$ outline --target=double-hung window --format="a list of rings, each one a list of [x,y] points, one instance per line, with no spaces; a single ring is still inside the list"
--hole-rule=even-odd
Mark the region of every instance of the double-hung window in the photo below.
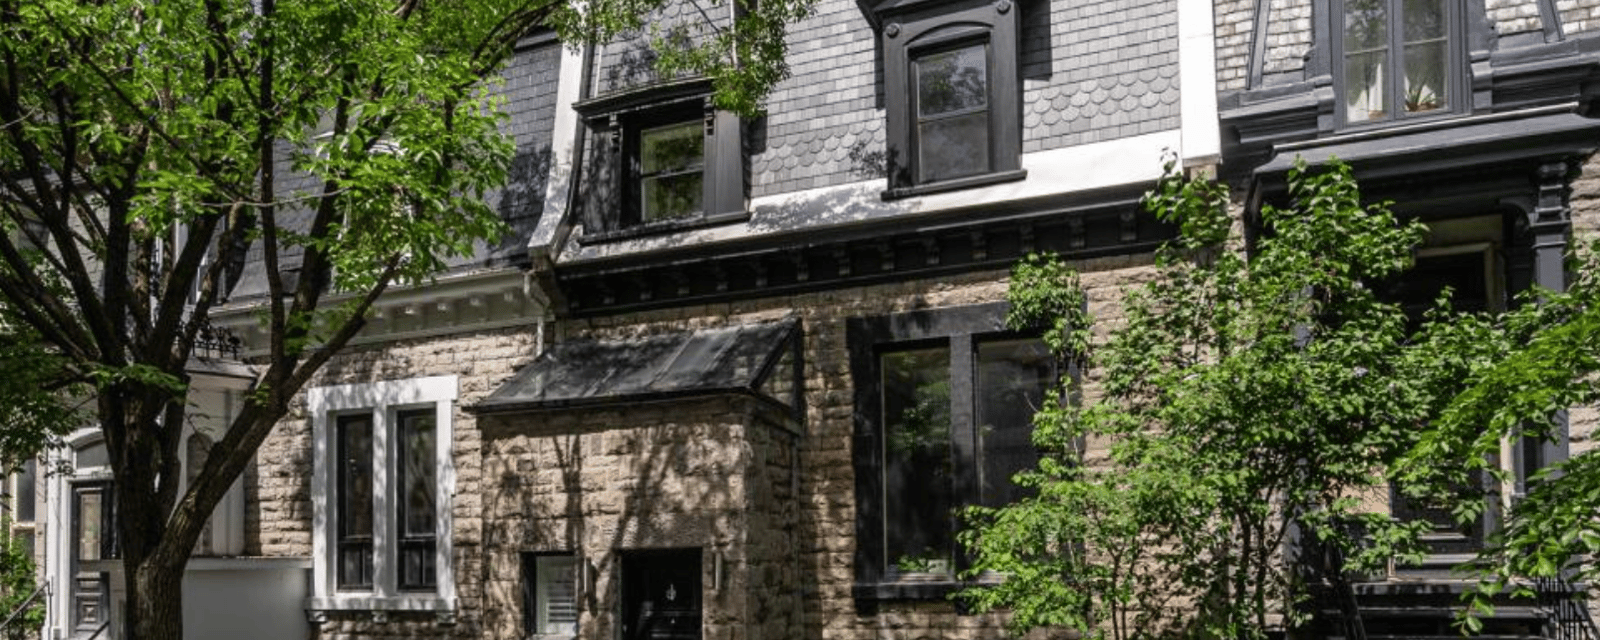
[[[889,188],[884,197],[904,197],[1020,179],[1026,175],[1021,168],[1020,90],[1017,61],[1018,9],[1008,0],[998,0],[991,4],[883,1],[870,8],[884,51],[887,124],[886,135]]]
[[[1460,55],[1451,43],[1458,38],[1456,2],[1449,0],[1341,0],[1339,15],[1342,37],[1336,40],[1341,47],[1337,57],[1342,81],[1340,106],[1345,124],[1353,124],[1401,119],[1450,111],[1460,106]]]
[[[1032,418],[1058,379],[1054,360],[1041,340],[1004,329],[1004,305],[983,305],[851,320],[849,330],[857,410],[855,461],[857,476],[857,596],[861,598],[942,597],[953,586],[955,575],[966,563],[955,541],[960,508],[972,505],[999,506],[1021,496],[1011,477],[1039,460],[1031,441]]]
[[[702,213],[704,198],[705,141],[700,120],[691,120],[640,129],[637,135],[636,176],[632,184],[637,198],[636,206],[640,222],[646,224],[688,217]]]
[[[664,83],[582,101],[574,106],[587,121],[595,145],[585,159],[585,178],[592,185],[583,201],[585,236],[591,239],[720,223],[745,218],[746,166],[742,144],[743,124],[737,115],[713,107],[708,79],[691,79]]]
[[[454,584],[449,569],[449,499],[452,474],[448,446],[458,382],[454,375],[410,380],[317,388],[308,393],[315,441],[314,484],[321,492],[314,501],[314,595],[311,609],[404,609],[446,611],[453,609]]]
[[[915,162],[917,182],[922,184],[988,173],[992,165],[990,118],[988,42],[980,41],[922,53],[912,57],[916,122],[914,129]]]

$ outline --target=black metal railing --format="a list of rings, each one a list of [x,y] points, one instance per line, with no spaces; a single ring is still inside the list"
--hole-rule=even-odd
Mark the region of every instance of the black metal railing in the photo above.
[[[208,318],[203,317],[190,320],[199,324],[194,345],[194,355],[207,356],[222,359],[238,360],[241,347],[243,341],[227,329],[214,326],[210,323]]]
[[[1537,579],[1532,582],[1540,608],[1546,613],[1546,635],[1554,640],[1600,640],[1600,631],[1590,613],[1586,600],[1578,589],[1563,577]]]
[[[15,610],[11,612],[3,622],[0,622],[0,635],[2,635],[17,621],[32,607],[40,595],[48,591],[49,580],[39,584],[19,606]]]
[[[1334,609],[1338,611],[1336,626],[1323,628],[1348,640],[1367,640],[1363,617],[1354,586],[1346,566],[1344,553],[1337,543],[1322,541],[1313,534],[1300,536],[1301,552],[1301,569],[1306,583],[1314,589],[1314,602],[1319,610],[1314,614],[1320,618],[1326,610]]]

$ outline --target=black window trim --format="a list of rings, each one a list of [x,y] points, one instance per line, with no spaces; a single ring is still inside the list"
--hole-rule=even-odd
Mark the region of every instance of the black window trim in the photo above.
[[[1390,127],[1467,114],[1472,112],[1473,92],[1469,61],[1468,23],[1473,11],[1459,0],[1443,0],[1446,12],[1446,106],[1415,114],[1403,112],[1387,113],[1384,118],[1357,122],[1349,122],[1346,94],[1350,89],[1346,84],[1345,31],[1345,13],[1348,0],[1323,0],[1328,8],[1327,16],[1331,26],[1329,41],[1332,81],[1335,89],[1334,112],[1335,129],[1344,131]],[[1396,29],[1397,14],[1390,10],[1386,62],[1391,70],[1403,63],[1403,29]],[[1397,6],[1403,7],[1403,0],[1384,0],[1392,10]],[[1387,104],[1400,99],[1397,93],[1386,98]],[[1393,87],[1385,87],[1386,96],[1392,92]]]
[[[855,421],[852,442],[856,508],[855,584],[851,593],[859,605],[885,600],[942,599],[971,583],[956,579],[902,581],[889,576],[884,551],[887,534],[884,530],[882,449],[881,400],[877,381],[879,355],[933,345],[948,345],[951,371],[950,397],[975,398],[977,346],[980,342],[1031,335],[1008,328],[1005,319],[1010,303],[996,302],[968,306],[923,310],[847,320],[847,339],[854,390]],[[959,496],[975,495],[974,471],[977,463],[973,400],[951,404],[952,448],[958,467],[968,471],[957,474],[955,492]],[[958,573],[970,567],[970,559],[957,550],[954,569]]]
[[[586,123],[589,135],[609,140],[610,150],[606,155],[594,154],[582,161],[610,163],[612,184],[592,186],[614,192],[618,210],[602,212],[609,222],[605,229],[586,229],[578,239],[582,243],[600,243],[744,221],[750,217],[747,205],[747,165],[743,143],[745,124],[737,114],[716,108],[712,102],[712,84],[709,78],[698,77],[663,82],[579,101],[572,105]],[[641,129],[692,120],[700,120],[705,132],[702,209],[699,214],[648,223],[640,222],[636,162]]]
[[[1022,168],[1021,95],[1018,54],[1019,10],[1010,0],[988,2],[934,3],[909,10],[897,5],[873,15],[882,26],[879,31],[884,63],[884,91],[886,111],[886,146],[889,184],[881,198],[889,200],[939,193],[1025,179],[1028,172]],[[914,163],[916,118],[911,65],[917,55],[980,40],[988,42],[990,170],[986,173],[918,184]]]

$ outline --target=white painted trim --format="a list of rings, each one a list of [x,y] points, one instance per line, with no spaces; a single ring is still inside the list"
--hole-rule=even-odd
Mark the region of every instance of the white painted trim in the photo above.
[[[1182,134],[1181,159],[1185,167],[1216,164],[1221,158],[1220,130],[1217,104],[1214,20],[1212,3],[1195,0],[1179,0],[1178,7],[1179,67],[1181,127]]]
[[[1170,130],[1110,141],[1024,154],[1021,162],[1028,175],[1024,180],[936,194],[885,201],[880,197],[886,185],[882,178],[767,196],[752,200],[750,221],[615,242],[567,245],[562,261],[575,263],[661,249],[678,248],[690,243],[710,245],[789,233],[806,233],[806,227],[774,223],[795,211],[826,202],[849,203],[828,213],[828,225],[846,226],[902,217],[996,205],[1006,202],[1153,182],[1161,176],[1163,153],[1178,150],[1183,142],[1180,131]]]
[[[454,609],[456,593],[451,563],[452,501],[455,476],[451,454],[453,435],[452,421],[459,390],[459,377],[452,375],[403,380],[319,387],[307,391],[308,411],[312,419],[313,443],[313,568],[312,596],[308,609],[415,610],[437,611]],[[398,575],[390,559],[397,551],[398,522],[388,504],[395,443],[391,435],[397,410],[433,404],[436,412],[436,461],[439,474],[435,496],[438,527],[436,547],[437,586],[436,593],[406,593],[398,590]],[[373,454],[380,463],[374,465],[374,518],[378,525],[374,533],[374,587],[371,593],[337,592],[334,576],[334,534],[332,497],[336,489],[330,467],[333,439],[330,416],[362,410],[373,412]]]
[[[590,45],[584,44],[576,47],[563,45],[555,101],[556,107],[552,127],[551,150],[552,154],[543,202],[544,208],[540,218],[542,223],[562,220],[567,212],[578,131],[578,114],[571,106],[580,100],[583,80],[584,60],[590,53]],[[530,246],[550,241],[535,232],[529,236]]]

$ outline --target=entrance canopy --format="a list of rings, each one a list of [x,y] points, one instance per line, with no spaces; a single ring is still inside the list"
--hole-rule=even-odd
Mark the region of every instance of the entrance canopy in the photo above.
[[[481,415],[545,409],[614,405],[643,401],[742,393],[766,399],[793,411],[799,406],[798,320],[788,320],[685,331],[626,339],[578,339],[555,344],[470,410]]]

